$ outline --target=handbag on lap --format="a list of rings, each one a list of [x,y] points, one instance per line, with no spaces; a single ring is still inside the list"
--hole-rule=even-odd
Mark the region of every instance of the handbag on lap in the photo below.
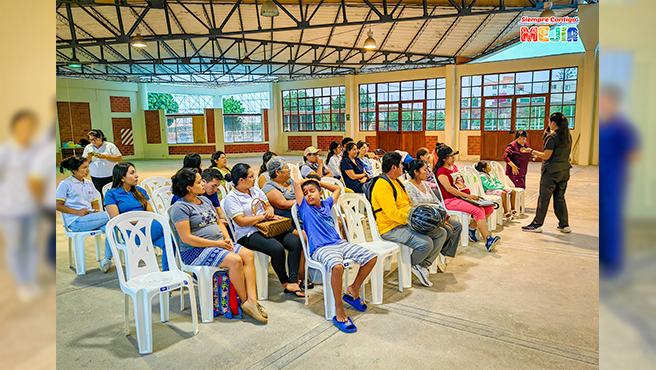
[[[266,238],[274,237],[292,229],[292,220],[289,218],[282,218],[282,219],[266,221],[261,222],[255,225],[256,229],[262,233]],[[257,214],[257,206],[261,204],[263,209],[267,209],[265,203],[261,199],[257,198],[252,201],[251,208],[254,216]]]

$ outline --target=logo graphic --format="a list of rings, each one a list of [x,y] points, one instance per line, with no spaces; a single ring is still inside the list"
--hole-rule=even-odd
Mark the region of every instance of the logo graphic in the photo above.
[[[578,42],[579,38],[578,27],[579,17],[522,17],[519,24],[523,24],[520,29],[520,42],[560,43],[565,43]],[[528,25],[532,25],[530,28]]]

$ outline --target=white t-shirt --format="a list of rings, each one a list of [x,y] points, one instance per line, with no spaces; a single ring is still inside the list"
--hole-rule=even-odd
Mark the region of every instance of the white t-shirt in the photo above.
[[[56,145],[54,140],[44,141],[35,149],[35,153],[30,166],[29,175],[40,179],[44,181],[45,191],[43,205],[47,210],[54,210],[56,206],[54,200],[57,186],[56,183],[55,167],[52,158],[53,155],[56,151]]]
[[[226,196],[224,213],[232,220],[235,230],[235,240],[237,241],[245,236],[249,236],[258,231],[254,226],[241,227],[234,222],[234,218],[241,215],[246,217],[264,213],[261,205],[257,206],[256,214],[253,214],[251,205],[252,205],[254,199],[258,198],[267,203],[268,199],[262,190],[254,186],[247,193],[243,193],[233,188]]]
[[[37,203],[29,190],[28,183],[28,174],[31,166],[31,162],[35,153],[36,146],[23,147],[13,141],[8,141],[0,145],[0,195],[0,217],[18,217],[31,214],[37,211]]]
[[[105,159],[100,159],[96,157],[93,157],[89,166],[90,173],[92,177],[103,178],[111,177],[113,169],[117,162],[110,161]],[[108,142],[104,142],[100,148],[96,148],[93,144],[88,144],[84,150],[82,155],[85,159],[91,151],[101,154],[105,154],[114,156],[118,156],[122,155],[117,147],[112,143]]]

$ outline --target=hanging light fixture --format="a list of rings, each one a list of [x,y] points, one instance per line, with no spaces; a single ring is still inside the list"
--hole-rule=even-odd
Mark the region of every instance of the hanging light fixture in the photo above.
[[[252,61],[247,55],[242,61],[243,64],[251,64],[252,62]]]
[[[266,0],[262,5],[260,14],[263,16],[268,17],[275,17],[279,15],[279,11],[277,5],[271,0]]]
[[[76,56],[73,56],[69,61],[68,63],[68,67],[75,68],[79,68],[81,67],[81,63],[80,63],[79,59],[76,58]]]
[[[373,38],[373,33],[370,27],[370,29],[367,34],[368,34],[368,36],[364,43],[364,48],[368,50],[372,50],[376,48],[376,42]]]
[[[543,6],[545,10],[540,14],[540,17],[547,17],[545,18],[553,17],[556,15],[555,14],[551,8],[552,8],[553,4],[552,2],[543,2]]]
[[[137,35],[133,37],[131,42],[130,43],[132,47],[139,48],[143,48],[147,47],[147,45],[145,40],[138,32]]]

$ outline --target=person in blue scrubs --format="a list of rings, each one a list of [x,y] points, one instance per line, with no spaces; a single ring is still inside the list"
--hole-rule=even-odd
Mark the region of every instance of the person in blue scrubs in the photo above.
[[[624,228],[624,214],[625,194],[629,179],[629,165],[636,162],[639,156],[639,140],[635,128],[619,111],[622,97],[621,91],[617,86],[608,85],[601,88],[599,100],[599,190],[600,270],[601,276],[611,278],[616,276],[621,272],[623,264]]]
[[[135,168],[133,164],[128,162],[120,162],[113,168],[112,184],[112,188],[106,192],[104,202],[105,208],[111,219],[120,214],[133,211],[145,211],[154,212],[149,202],[150,199],[145,189],[137,185],[138,183],[138,176]],[[162,267],[163,271],[169,271],[162,226],[157,222],[153,222],[151,229],[151,234],[153,245],[162,249]]]

